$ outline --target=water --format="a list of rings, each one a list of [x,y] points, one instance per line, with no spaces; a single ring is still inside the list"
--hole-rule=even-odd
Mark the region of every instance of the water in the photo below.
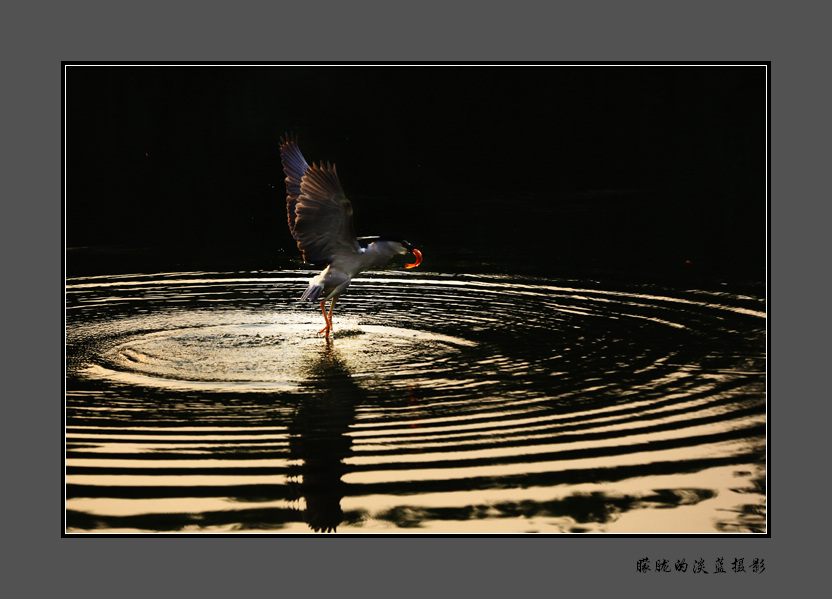
[[[358,278],[334,311],[335,336],[328,342],[315,334],[324,324],[317,306],[297,301],[312,272],[182,273],[70,278],[67,283],[66,516],[67,532],[306,533],[754,533],[766,531],[765,306],[761,298],[724,292],[682,290],[650,285],[609,288],[594,282],[484,275],[450,276],[426,273],[383,273]]]

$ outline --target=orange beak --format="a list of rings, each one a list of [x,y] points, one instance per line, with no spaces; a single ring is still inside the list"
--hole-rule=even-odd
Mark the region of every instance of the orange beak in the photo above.
[[[405,268],[409,269],[417,267],[422,261],[422,255],[419,250],[414,248],[412,251],[416,259],[414,263],[405,264]]]

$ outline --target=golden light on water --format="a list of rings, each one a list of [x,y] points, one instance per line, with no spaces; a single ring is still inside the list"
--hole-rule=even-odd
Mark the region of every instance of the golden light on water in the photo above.
[[[762,314],[753,299],[688,293],[680,296],[523,284],[498,278],[466,281],[388,278],[367,280],[335,317],[335,336],[328,342],[317,336],[320,314],[293,300],[294,279],[217,277],[204,273],[194,276],[83,281],[71,286],[66,474],[69,531],[283,532],[420,533],[591,533],[758,532],[766,530],[764,371],[759,348]],[[439,294],[411,294],[433,284]]]

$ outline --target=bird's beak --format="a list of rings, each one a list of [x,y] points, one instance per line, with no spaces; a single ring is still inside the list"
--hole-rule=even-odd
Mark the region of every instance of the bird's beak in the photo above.
[[[422,255],[419,250],[414,248],[412,251],[416,259],[414,263],[405,264],[405,267],[409,269],[417,267],[422,261]]]

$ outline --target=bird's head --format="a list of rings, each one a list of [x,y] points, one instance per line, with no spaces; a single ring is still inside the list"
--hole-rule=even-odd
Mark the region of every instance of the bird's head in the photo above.
[[[362,248],[376,247],[380,245],[387,248],[391,253],[387,255],[412,253],[415,257],[415,261],[404,265],[407,269],[414,268],[420,265],[422,261],[422,253],[412,244],[400,237],[390,236],[374,236],[372,237],[360,237],[357,240]]]

